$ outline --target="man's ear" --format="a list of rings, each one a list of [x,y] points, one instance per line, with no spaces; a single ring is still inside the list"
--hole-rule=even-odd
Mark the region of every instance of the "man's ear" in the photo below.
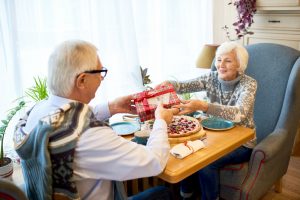
[[[78,75],[77,79],[76,77],[75,86],[79,89],[84,89],[85,88],[86,78],[86,74],[82,73],[83,74]]]

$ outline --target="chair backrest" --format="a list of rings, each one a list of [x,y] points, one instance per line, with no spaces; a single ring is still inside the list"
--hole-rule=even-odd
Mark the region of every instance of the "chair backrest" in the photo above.
[[[275,128],[287,128],[286,125],[296,125],[292,128],[295,130],[298,125],[299,115],[299,101],[300,85],[298,84],[298,92],[297,89],[297,83],[300,83],[300,52],[289,47],[277,44],[265,43],[260,43],[258,44],[254,44],[246,47],[249,53],[249,62],[245,73],[257,80],[258,86],[254,110],[254,118],[257,128],[257,134],[258,142],[265,138],[268,134],[272,133]],[[297,98],[291,96],[293,95],[299,96]],[[295,101],[298,99],[298,106]]]
[[[295,130],[299,122],[300,104],[299,100],[300,96],[300,52],[295,49],[283,45],[268,43],[259,43],[246,46],[249,54],[249,62],[245,73],[257,80],[258,86],[254,110],[254,118],[256,125],[257,137],[258,143],[262,140],[276,128],[286,128],[286,126],[293,126],[289,128]],[[213,65],[211,70],[215,70],[214,62]],[[298,104],[294,101],[298,101]]]
[[[27,197],[26,197],[24,192],[17,186],[12,182],[11,181],[0,178],[0,199],[3,200],[27,200]]]

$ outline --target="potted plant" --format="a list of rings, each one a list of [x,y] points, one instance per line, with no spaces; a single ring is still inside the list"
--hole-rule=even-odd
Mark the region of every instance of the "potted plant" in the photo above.
[[[3,178],[10,178],[13,172],[13,164],[12,160],[8,157],[5,157],[4,152],[4,138],[6,131],[7,128],[14,115],[25,106],[25,102],[22,100],[13,108],[9,110],[7,117],[6,115],[6,119],[1,120],[2,125],[0,127],[0,146],[1,144],[0,153],[0,177]]]
[[[253,20],[254,15],[256,12],[256,0],[234,0],[234,2],[232,2],[232,0],[228,3],[228,5],[232,5],[232,4],[236,7],[237,15],[237,21],[232,24],[234,27],[236,35],[235,39],[231,37],[229,32],[229,28],[226,24],[222,29],[225,30],[225,31],[227,39],[231,41],[238,40],[244,36],[248,34],[253,35],[251,34],[255,34],[251,31],[249,29],[254,21]]]
[[[11,179],[11,178],[13,171],[13,163],[11,158],[5,156],[4,145],[4,137],[8,128],[9,124],[13,118],[21,109],[25,107],[28,102],[25,101],[23,97],[17,99],[17,105],[10,109],[7,113],[8,113],[5,119],[1,120],[0,127],[0,146],[1,144],[0,153],[0,178],[6,178]],[[35,85],[27,90],[25,93],[27,95],[24,97],[28,97],[35,102],[37,102],[48,97],[46,79],[42,79],[38,77],[39,78],[34,78]]]
[[[42,78],[39,77],[35,78],[34,79],[35,85],[27,90],[25,93],[27,97],[28,97],[35,102],[38,102],[44,99],[48,98],[47,82],[46,78]]]
[[[147,89],[152,89],[152,87],[150,85],[152,82],[150,78],[150,75],[147,74],[148,70],[148,68],[144,68],[144,70],[140,65],[140,70],[142,78],[142,82],[143,86]]]

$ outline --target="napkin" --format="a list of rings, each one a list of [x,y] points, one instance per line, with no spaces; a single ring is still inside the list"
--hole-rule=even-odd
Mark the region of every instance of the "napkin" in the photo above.
[[[177,158],[182,159],[187,156],[205,147],[205,144],[200,140],[196,140],[192,141],[186,141],[186,142],[175,145],[170,151],[171,154]]]

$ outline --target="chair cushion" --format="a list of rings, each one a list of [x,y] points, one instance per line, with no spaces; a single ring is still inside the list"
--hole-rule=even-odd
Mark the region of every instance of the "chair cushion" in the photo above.
[[[246,175],[248,170],[248,163],[241,163],[243,164],[229,165],[226,166],[220,170],[220,195],[222,198],[229,199],[240,199],[241,187],[243,184]]]
[[[24,192],[10,180],[0,178],[0,199],[3,200],[27,200],[27,197],[26,197]]]
[[[220,184],[223,186],[225,186],[238,189],[239,190],[243,182],[248,171],[248,162],[245,163],[233,165],[228,165],[221,169],[220,172]],[[231,180],[229,184],[228,180]],[[232,177],[235,177],[233,180]]]

